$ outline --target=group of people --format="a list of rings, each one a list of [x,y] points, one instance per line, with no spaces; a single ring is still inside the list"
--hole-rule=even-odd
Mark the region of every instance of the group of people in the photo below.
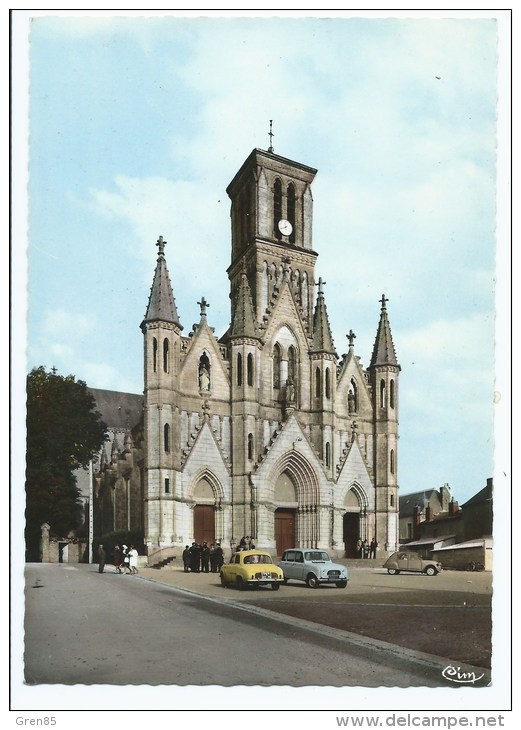
[[[251,550],[255,549],[255,545],[252,538],[249,536],[243,536],[239,542],[238,547],[237,545],[236,552],[246,550]]]
[[[132,545],[128,547],[123,544],[121,548],[117,544],[114,549],[113,564],[115,568],[115,573],[122,574],[126,572],[126,574],[137,574],[138,570],[137,566],[138,552],[136,548]],[[98,548],[98,571],[103,574],[106,562],[106,554],[103,546],[101,543]]]
[[[369,544],[367,539],[363,540],[359,538],[356,545],[356,558],[376,558],[376,551],[378,544],[374,537]]]
[[[202,572],[207,573],[211,572],[215,573],[219,572],[224,562],[224,554],[219,542],[208,545],[207,541],[201,544],[193,542],[191,546],[186,545],[183,554],[183,564],[185,573],[191,572],[196,573]]]

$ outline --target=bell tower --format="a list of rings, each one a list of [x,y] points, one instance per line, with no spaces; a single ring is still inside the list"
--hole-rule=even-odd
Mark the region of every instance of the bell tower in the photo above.
[[[303,311],[306,323],[311,326],[315,278],[315,264],[317,255],[312,248],[312,210],[313,202],[310,186],[318,170],[276,155],[271,144],[268,151],[254,148],[226,189],[231,201],[231,218],[232,258],[228,273],[230,281],[232,302],[236,301],[242,277],[245,272],[251,292],[256,322],[261,324],[275,287],[281,287],[285,269],[290,268],[295,296]]]

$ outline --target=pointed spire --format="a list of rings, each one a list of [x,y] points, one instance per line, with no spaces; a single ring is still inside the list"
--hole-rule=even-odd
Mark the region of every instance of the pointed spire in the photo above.
[[[167,242],[160,236],[156,244],[158,247],[158,257],[152,286],[146,313],[142,325],[147,322],[159,320],[176,324],[181,329],[182,329],[177,312],[175,301],[173,294],[168,270],[164,253],[164,248]]]
[[[102,470],[108,463],[108,458],[106,449],[105,444],[102,447],[100,459],[100,470]]]
[[[117,436],[116,431],[114,431],[113,439],[111,449],[111,463],[114,464],[118,461],[117,460],[119,454],[119,450]]]
[[[323,287],[326,283],[319,277],[318,286],[318,294],[316,306],[313,319],[313,351],[318,352],[324,352],[336,354],[330,328],[324,296]]]
[[[124,438],[124,452],[129,453],[132,451],[133,444],[133,440],[130,428],[128,427],[127,427]]]
[[[244,336],[252,338],[259,338],[258,326],[255,318],[251,291],[246,273],[243,270],[234,307],[233,318],[230,331],[230,337],[237,337]]]
[[[387,298],[383,295],[380,301],[381,305],[381,314],[371,360],[370,367],[382,365],[398,366],[386,307]]]

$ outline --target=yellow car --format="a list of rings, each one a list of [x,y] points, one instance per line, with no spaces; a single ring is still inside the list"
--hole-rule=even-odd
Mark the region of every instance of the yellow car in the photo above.
[[[270,585],[273,590],[278,590],[284,579],[283,570],[273,563],[272,557],[268,552],[259,550],[246,550],[235,553],[228,564],[222,566],[220,572],[221,586],[228,587],[233,585],[241,590],[245,590],[249,586],[256,588]]]

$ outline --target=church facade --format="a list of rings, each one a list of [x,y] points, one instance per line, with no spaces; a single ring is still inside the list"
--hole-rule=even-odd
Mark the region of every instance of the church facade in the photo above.
[[[144,381],[143,408],[139,422],[123,436],[123,450],[113,443],[111,457],[102,458],[94,476],[101,531],[120,525],[143,529],[148,552],[164,551],[178,555],[191,541],[214,543],[232,549],[245,534],[277,556],[292,545],[326,548],[332,555],[354,557],[357,539],[377,540],[380,552],[398,549],[398,421],[399,367],[392,339],[385,296],[380,301],[379,322],[375,313],[376,336],[370,365],[364,370],[354,349],[354,335],[350,330],[348,354],[338,358],[329,324],[322,280],[315,275],[317,255],[312,246],[313,197],[310,189],[317,170],[275,154],[271,146],[268,151],[254,149],[226,189],[231,201],[231,261],[228,271],[232,321],[227,331],[218,338],[208,321],[208,302],[201,298],[199,323],[185,336],[177,309],[162,236],[157,242],[158,256],[148,304],[141,326],[144,340]]]

